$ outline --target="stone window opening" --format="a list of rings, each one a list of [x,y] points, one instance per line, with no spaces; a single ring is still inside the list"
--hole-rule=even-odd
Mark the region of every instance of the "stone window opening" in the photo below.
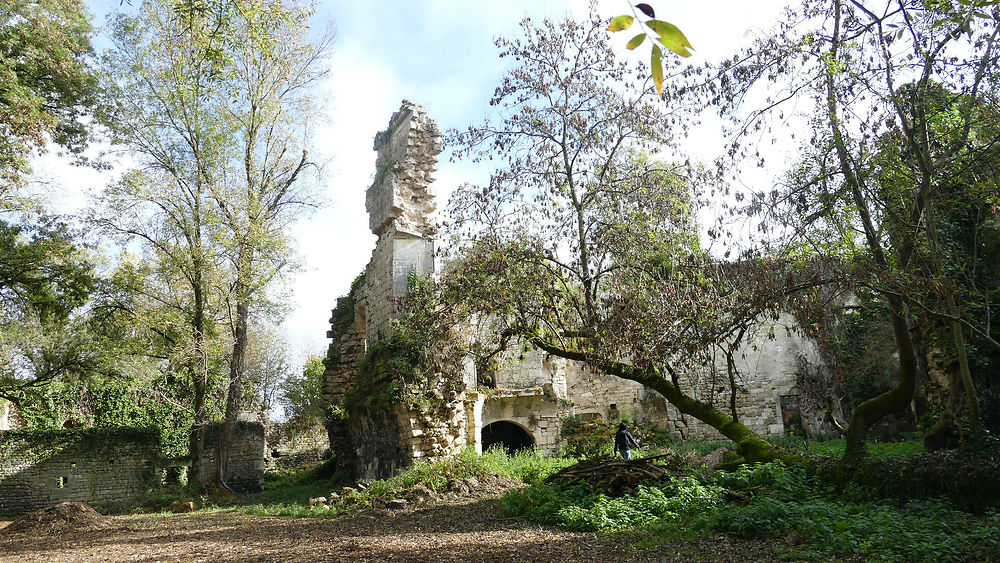
[[[57,478],[57,480],[56,487],[60,489],[65,488],[67,479],[65,476],[61,476]]]

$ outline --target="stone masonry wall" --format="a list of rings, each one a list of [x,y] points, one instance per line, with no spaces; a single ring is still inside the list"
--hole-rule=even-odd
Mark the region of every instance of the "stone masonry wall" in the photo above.
[[[157,484],[157,465],[161,452],[157,433],[144,429],[98,429],[38,431],[17,430],[0,432],[0,514],[15,515],[67,501],[80,501],[95,503],[123,501],[140,493]]]
[[[356,467],[352,468],[360,480],[374,480],[388,477],[412,464],[413,460],[409,447],[408,414],[403,405],[388,405],[375,408],[358,407],[345,421],[349,429],[348,433],[350,442],[347,446],[354,449],[348,457],[356,462]]]
[[[432,185],[437,166],[437,157],[443,149],[441,133],[436,121],[428,117],[425,108],[404,99],[399,111],[393,114],[387,129],[376,135],[373,148],[377,151],[375,180],[366,193],[366,207],[372,232],[379,237],[371,260],[365,271],[364,288],[356,302],[366,308],[366,337],[370,343],[385,335],[389,323],[395,314],[394,299],[405,294],[411,270],[425,277],[433,272],[433,236],[436,229],[430,217],[436,207]]]
[[[234,439],[231,449],[228,469],[227,484],[235,490],[242,492],[258,492],[263,489],[265,462],[265,438],[263,425],[257,422],[241,422],[237,423]],[[222,428],[222,423],[215,423],[205,427],[204,449],[198,474],[205,484],[212,481],[216,467],[216,451]],[[197,432],[196,428],[192,433]]]
[[[352,294],[341,298],[342,305],[333,311],[331,320],[332,329],[326,333],[331,342],[327,354],[322,384],[322,391],[325,404],[338,407],[342,404],[346,391],[353,385],[355,377],[355,366],[364,357],[366,348],[366,307],[356,304],[353,291]]]
[[[740,421],[756,432],[763,435],[801,432],[800,428],[786,428],[783,420],[782,397],[787,397],[786,406],[798,403],[793,399],[799,394],[796,385],[799,357],[812,364],[822,363],[815,342],[800,335],[796,330],[796,323],[790,315],[784,314],[773,325],[759,327],[756,333],[747,338],[749,343],[734,356],[738,373],[736,405]],[[700,400],[713,404],[729,413],[729,385],[724,356],[716,364],[714,376],[710,369],[697,374],[681,374],[680,381],[682,388]],[[662,405],[663,400],[646,395],[650,401],[644,405],[647,410],[661,410],[665,415],[666,424],[662,424],[664,418],[658,417],[661,426],[680,438],[694,437],[717,438],[721,435],[713,428],[689,416],[681,415],[671,404]],[[825,427],[816,421],[817,413],[800,413],[805,420],[810,435],[823,432]]]
[[[266,424],[265,429],[266,453],[266,465],[267,469],[280,468],[295,468],[325,460],[329,453],[329,440],[325,427],[311,419]]]
[[[346,394],[356,383],[356,366],[365,356],[368,347],[387,336],[390,324],[395,315],[395,300],[406,293],[411,273],[429,277],[434,271],[434,226],[431,216],[435,208],[433,184],[438,155],[443,149],[440,128],[421,106],[404,100],[399,110],[391,117],[388,128],[375,136],[373,149],[377,151],[375,179],[365,194],[370,229],[378,238],[371,260],[346,301],[339,302],[331,320],[330,345],[323,382],[324,399],[333,411],[326,423],[333,454],[365,478],[385,477],[417,458],[452,451],[463,432],[433,422],[424,424],[419,417],[413,419],[401,405],[355,407],[353,412],[338,412]],[[464,410],[459,399],[455,409]]]
[[[332,339],[324,379],[324,398],[331,406],[339,406],[345,393],[353,384],[354,367],[364,356],[367,346],[384,337],[395,314],[395,298],[405,294],[410,273],[415,272],[423,276],[432,275],[434,268],[434,226],[429,215],[435,210],[434,195],[431,185],[437,165],[437,156],[443,149],[440,128],[421,105],[404,100],[399,111],[393,114],[387,129],[376,135],[373,148],[377,153],[375,180],[366,193],[366,208],[369,214],[371,229],[378,238],[372,257],[360,279],[348,297],[351,317],[345,321],[342,316],[348,312],[335,308],[328,337]]]
[[[425,109],[419,105],[404,99],[399,111],[393,114],[387,129],[377,134],[374,140],[374,150],[378,151],[375,181],[366,193],[366,209],[369,214],[369,226],[375,234],[386,233],[392,225],[400,232],[423,237],[433,234],[433,226],[429,219],[436,207],[431,186],[437,166],[437,157],[443,149],[441,131],[436,121],[428,117]]]
[[[408,438],[410,454],[414,459],[435,459],[457,455],[468,442],[466,411],[464,401],[456,401],[434,413],[408,412],[408,427],[410,431]]]
[[[575,362],[565,362],[566,393],[572,404],[569,414],[599,413],[604,420],[613,420],[619,418],[623,412],[629,413],[634,420],[642,421],[646,418],[640,402],[645,396],[645,388],[641,384],[614,376],[606,375]]]
[[[558,399],[541,393],[534,393],[527,390],[519,392],[515,391],[500,392],[485,400],[482,410],[482,421],[479,430],[495,422],[506,421],[516,423],[530,434],[536,447],[551,455],[558,453],[561,445],[561,420],[567,413]]]
[[[479,429],[497,421],[511,421],[521,426],[534,438],[536,446],[549,453],[556,453],[561,445],[560,431],[563,417],[584,414],[598,414],[604,420],[617,419],[623,411],[628,411],[633,418],[641,421],[645,419],[642,401],[646,392],[641,384],[597,372],[576,362],[550,356],[541,351],[533,350],[515,355],[507,354],[503,367],[496,376],[496,392],[485,398]]]

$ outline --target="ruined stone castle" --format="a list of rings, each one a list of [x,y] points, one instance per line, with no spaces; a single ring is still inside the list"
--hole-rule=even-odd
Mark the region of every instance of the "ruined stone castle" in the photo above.
[[[383,478],[419,459],[454,455],[468,445],[480,451],[498,443],[514,449],[531,445],[552,454],[561,448],[560,428],[569,416],[613,421],[626,413],[633,420],[663,428],[679,438],[719,436],[712,428],[677,411],[654,392],[637,383],[598,373],[577,363],[534,351],[504,360],[493,390],[477,390],[474,370],[463,375],[464,388],[444,399],[448,406],[429,415],[400,404],[355,407],[329,421],[332,451],[353,467],[361,479]],[[388,128],[376,135],[374,145],[377,155],[375,179],[365,196],[370,228],[378,237],[371,260],[347,297],[341,298],[331,320],[330,345],[323,385],[325,401],[337,411],[356,382],[358,366],[370,345],[386,337],[394,312],[395,299],[405,294],[412,272],[426,278],[435,274],[435,229],[431,216],[436,207],[433,185],[438,156],[443,150],[440,128],[423,107],[408,101],[391,117]],[[780,327],[794,322],[784,316],[773,329],[773,338],[756,338],[737,356],[742,382],[736,405],[741,422],[763,435],[814,431],[820,421],[799,407],[795,376],[802,361],[818,362],[816,344]],[[690,376],[684,383],[700,400],[728,404],[728,389],[718,389],[714,378]]]

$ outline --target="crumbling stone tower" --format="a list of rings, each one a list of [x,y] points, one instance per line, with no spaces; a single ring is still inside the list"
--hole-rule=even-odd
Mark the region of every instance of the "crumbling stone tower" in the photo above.
[[[438,123],[427,116],[426,109],[405,99],[400,109],[390,119],[389,127],[375,136],[374,148],[377,152],[375,181],[366,193],[366,209],[369,214],[369,227],[379,237],[373,258],[365,272],[366,315],[367,340],[377,340],[393,316],[393,299],[406,293],[409,275],[414,272],[422,276],[430,275],[434,268],[434,225],[429,220],[436,207],[432,185],[437,165],[437,156],[444,150]]]
[[[409,275],[413,272],[426,277],[434,271],[434,226],[429,219],[436,207],[432,185],[437,165],[437,157],[443,149],[441,132],[437,122],[428,117],[425,108],[405,99],[399,111],[393,114],[387,129],[376,134],[373,145],[377,153],[375,180],[366,193],[366,209],[369,214],[369,227],[379,237],[369,264],[353,285],[349,295],[340,299],[331,319],[331,329],[326,336],[332,339],[324,385],[324,397],[329,405],[338,405],[353,382],[354,364],[364,356],[367,345],[384,337],[389,324],[395,314],[394,299],[406,293]]]
[[[324,378],[324,400],[335,409],[344,403],[345,393],[355,386],[358,362],[364,357],[368,346],[387,336],[390,322],[395,315],[395,299],[406,293],[410,275],[430,276],[434,270],[434,227],[431,217],[436,207],[432,185],[438,157],[443,148],[440,128],[421,105],[404,100],[400,109],[392,115],[388,128],[375,136],[374,148],[377,152],[375,180],[366,192],[366,209],[369,214],[369,226],[378,239],[371,261],[353,285],[349,295],[340,299],[331,319],[330,346]],[[409,414],[401,407],[368,410],[364,412],[334,413],[328,422],[332,449],[346,469],[351,467],[363,477],[384,476],[421,455],[409,446],[415,436]]]

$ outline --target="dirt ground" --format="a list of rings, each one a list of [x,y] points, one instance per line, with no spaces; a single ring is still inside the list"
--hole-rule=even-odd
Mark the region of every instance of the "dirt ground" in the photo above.
[[[356,561],[360,562],[407,561],[515,562],[520,561],[775,561],[773,540],[738,540],[722,536],[646,550],[631,547],[631,540],[623,536],[575,533],[504,517],[492,500],[458,499],[429,507],[398,511],[376,510],[319,518],[302,518],[255,516],[236,511],[207,511],[191,513],[115,516],[96,528],[57,532],[34,531],[22,534],[5,534],[0,527],[0,561],[39,562],[76,561]]]

